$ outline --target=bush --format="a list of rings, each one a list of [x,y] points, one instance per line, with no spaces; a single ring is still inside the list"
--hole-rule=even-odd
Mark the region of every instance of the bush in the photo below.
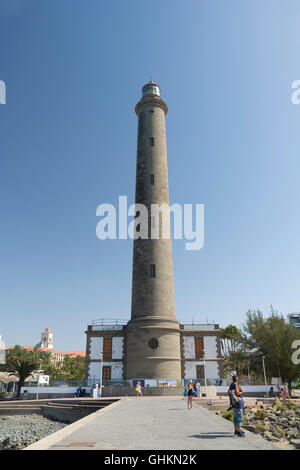
[[[276,411],[280,411],[282,412],[287,410],[287,407],[286,406],[279,403],[280,404],[276,404],[274,408],[275,410]]]
[[[278,426],[276,427],[276,431],[280,434],[283,439],[285,435],[285,434],[282,428]]]
[[[286,408],[289,410],[295,410],[297,409],[297,405],[291,400],[288,400],[285,404]]]
[[[267,431],[266,430],[265,426],[262,424],[258,423],[256,426],[257,429],[263,432]]]
[[[234,412],[232,409],[227,411],[226,411],[221,414],[222,417],[232,422],[233,422]]]
[[[267,414],[265,410],[264,409],[260,409],[256,411],[255,418],[257,420],[264,420],[267,416]]]

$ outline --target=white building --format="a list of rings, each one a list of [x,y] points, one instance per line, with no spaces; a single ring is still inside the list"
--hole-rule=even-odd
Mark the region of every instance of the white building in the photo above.
[[[122,382],[127,379],[126,374],[126,323],[121,321],[107,321],[102,320],[93,322],[88,327],[86,332],[87,336],[86,357],[86,378],[92,381],[99,382],[102,366],[102,377],[103,381],[112,382]],[[221,332],[218,325],[214,324],[180,324],[181,342],[181,360],[182,380],[186,382],[188,380],[204,379],[206,371],[206,377],[213,386],[223,377],[220,341]],[[145,381],[152,385],[156,387],[158,378],[154,377],[149,381],[149,376]],[[136,379],[145,379],[142,377],[136,377]]]
[[[41,339],[40,343],[36,344],[38,345],[36,346],[40,348],[53,349],[53,334],[50,330],[49,328],[45,328],[45,332],[44,330],[41,334]]]

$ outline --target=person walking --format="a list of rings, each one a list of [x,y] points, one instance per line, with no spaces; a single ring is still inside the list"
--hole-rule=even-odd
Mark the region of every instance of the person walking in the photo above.
[[[285,402],[288,398],[289,397],[287,388],[285,385],[283,388],[283,399]]]
[[[198,379],[196,386],[197,393],[197,397],[200,397],[201,395],[201,385]]]
[[[246,435],[244,431],[242,431],[243,422],[244,416],[243,417],[244,403],[242,394],[243,392],[238,383],[238,379],[237,375],[232,377],[232,382],[230,386],[228,391],[230,398],[230,403],[232,408],[234,412],[234,435],[238,437],[245,437]]]
[[[188,386],[188,409],[192,409],[193,390],[193,383],[191,379]]]
[[[280,401],[281,397],[282,393],[281,388],[279,384],[277,388],[277,394]]]
[[[140,397],[138,396],[142,397],[142,388],[141,383],[139,380],[137,383],[136,390],[137,394],[136,397]]]

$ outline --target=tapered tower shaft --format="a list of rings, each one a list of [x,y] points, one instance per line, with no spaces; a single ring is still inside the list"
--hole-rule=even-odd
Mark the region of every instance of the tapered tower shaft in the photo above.
[[[165,116],[168,110],[167,106],[160,97],[160,87],[151,81],[143,87],[143,96],[135,108],[138,119],[138,133],[135,204],[138,216],[142,213],[140,204],[148,209],[148,225],[147,236],[134,240],[132,287],[132,302],[131,319],[128,324],[127,345],[127,377],[136,378],[140,377],[170,379],[180,379],[181,375],[180,364],[180,344],[179,325],[175,317],[172,252],[172,240],[168,229],[170,220],[165,121]],[[157,212],[155,216],[154,204]]]

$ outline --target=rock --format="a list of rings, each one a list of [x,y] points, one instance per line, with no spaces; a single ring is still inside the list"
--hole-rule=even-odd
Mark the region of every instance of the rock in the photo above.
[[[267,440],[276,442],[280,441],[280,438],[275,437],[274,435],[269,432],[265,432],[264,435],[264,436]]]
[[[281,435],[281,434],[277,432],[273,432],[272,434],[273,438],[274,436],[275,438],[280,440],[282,436]]]
[[[287,433],[286,436],[287,440],[289,440],[289,441],[297,438],[297,433],[291,432],[289,433]]]
[[[296,447],[296,449],[300,449],[300,439],[292,439],[288,442]]]
[[[64,427],[66,424],[48,419],[43,416],[33,414],[31,415],[15,415],[3,417],[2,416],[0,430],[0,450],[20,450],[32,443],[37,441],[46,436]]]
[[[244,425],[243,428],[249,431],[257,434],[258,433],[258,429],[255,426],[251,425]]]

